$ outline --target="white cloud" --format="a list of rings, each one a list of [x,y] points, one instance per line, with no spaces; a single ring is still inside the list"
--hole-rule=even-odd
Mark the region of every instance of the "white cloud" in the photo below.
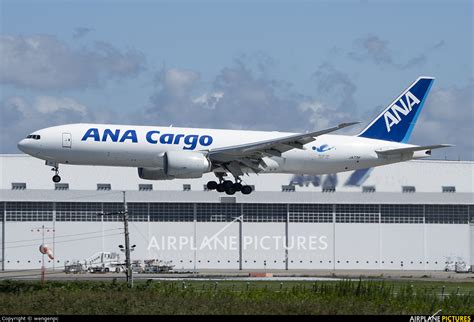
[[[118,121],[114,114],[108,110],[92,111],[91,109],[71,98],[65,97],[40,96],[30,100],[20,96],[12,96],[0,102],[0,153],[5,153],[18,152],[16,145],[19,140],[35,130],[51,126],[70,123],[83,122],[111,122]]]
[[[182,98],[186,97],[193,88],[200,78],[199,73],[185,69],[172,68],[168,69],[164,69],[159,72],[156,77],[156,81],[162,88],[162,90],[176,97]]]
[[[5,106],[9,106],[11,110],[12,108],[22,114],[28,114],[30,107],[28,103],[23,97],[19,96],[13,96],[4,101],[2,105],[4,107],[1,111],[3,117],[6,110]],[[4,121],[6,121],[9,119],[4,117]]]
[[[73,111],[85,115],[87,112],[87,108],[83,105],[80,104],[73,99],[65,97],[57,98],[59,97],[45,96],[39,96],[36,100],[35,109],[43,114],[47,113],[51,113],[69,111]]]
[[[255,77],[250,70],[246,69],[242,64],[236,66],[223,68],[215,78],[210,86],[201,81],[196,72],[179,69],[162,70],[159,74],[158,81],[159,89],[151,98],[151,103],[146,112],[146,117],[152,115],[152,119],[159,120],[165,124],[170,123],[183,126],[203,127],[269,129],[275,130],[280,124],[275,120],[284,113],[288,113],[287,120],[291,112],[290,106],[282,107],[286,102],[275,97],[272,82]],[[296,108],[296,104],[292,108]]]
[[[161,70],[156,77],[158,90],[150,97],[150,105],[138,122],[147,124],[156,123],[158,119],[161,124],[172,124],[180,126],[289,131],[302,132],[308,130],[319,129],[337,124],[342,121],[352,120],[345,111],[344,104],[350,102],[349,109],[354,108],[352,95],[356,88],[347,76],[328,64],[326,69],[320,68],[321,73],[313,78],[317,84],[317,91],[329,91],[342,100],[329,105],[323,100],[316,100],[294,90],[292,84],[270,76],[272,64],[268,63],[269,59],[265,56],[259,55],[253,57],[246,56],[235,60],[233,65],[222,68],[211,82],[203,82],[196,72],[177,68]],[[331,80],[323,86],[318,86],[318,81],[323,82]],[[336,112],[340,107],[343,111]],[[315,104],[321,104],[317,109]]]
[[[472,124],[474,117],[474,102],[473,98],[474,88],[474,82],[472,79],[468,84],[456,86],[434,89],[428,98],[424,109],[420,115],[420,120],[415,128],[411,142],[418,144],[447,143],[456,145],[456,147],[442,150],[434,152],[435,156],[440,157],[446,156],[450,159],[474,160],[474,131]]]
[[[426,48],[418,49],[419,53],[404,61],[397,59],[402,53],[397,52],[390,48],[389,41],[384,40],[377,36],[372,34],[367,35],[367,36],[356,39],[353,44],[353,50],[347,54],[352,59],[358,61],[370,61],[380,66],[390,66],[402,70],[408,69],[418,65],[424,64],[429,59],[425,53],[430,53],[444,46],[445,42],[441,40],[434,44]]]
[[[43,89],[67,89],[76,88],[83,89],[102,85],[107,79],[119,79],[137,76],[145,67],[145,59],[143,54],[131,49],[122,51],[104,42],[97,42],[91,47],[74,48],[50,35],[32,35],[28,36],[6,35],[0,35],[0,83],[12,85],[22,88]]]
[[[371,59],[377,64],[393,64],[392,52],[388,47],[388,41],[385,41],[374,35],[368,35],[368,36],[361,38],[355,40],[354,45],[356,52],[351,52],[350,55],[353,59],[360,60]]]
[[[318,93],[318,98],[322,99],[323,98],[328,102],[330,102],[330,106],[340,111],[357,111],[354,97],[357,87],[348,74],[337,69],[330,63],[326,62],[321,64],[313,74],[312,77],[316,84],[316,89]]]
[[[210,109],[215,109],[215,108],[218,103],[224,96],[224,92],[215,92],[213,93],[205,93],[199,96],[192,99],[192,103],[203,106],[204,107]]]
[[[343,110],[339,110],[335,108],[331,107],[324,103],[320,101],[312,100],[308,100],[300,103],[299,110],[304,112],[306,111],[310,111],[310,116],[309,121],[313,126],[314,129],[318,129],[328,128],[336,125],[335,120],[348,120],[346,121],[354,120],[354,116],[347,113]]]

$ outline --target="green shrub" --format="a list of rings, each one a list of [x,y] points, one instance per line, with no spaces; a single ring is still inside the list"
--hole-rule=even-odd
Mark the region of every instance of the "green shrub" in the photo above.
[[[16,281],[0,281],[0,314],[6,315],[25,314],[424,314],[432,314],[441,309],[444,314],[474,314],[474,301],[471,293],[463,291],[467,286],[463,284],[449,286],[442,297],[440,284],[422,282],[418,283],[367,281],[361,279],[357,281],[344,280],[336,282],[251,282],[199,282],[158,282],[150,280],[136,283],[134,289],[127,289],[125,282],[114,280],[110,282],[94,281],[48,282],[43,286],[38,282]]]

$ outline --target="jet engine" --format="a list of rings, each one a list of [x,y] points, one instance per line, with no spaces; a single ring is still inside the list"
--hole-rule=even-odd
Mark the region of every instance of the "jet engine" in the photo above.
[[[161,156],[162,160],[162,167],[150,168],[138,168],[138,174],[140,178],[150,180],[166,180],[178,178],[201,178],[203,174],[210,171],[211,167],[211,163],[202,153],[185,151],[168,151]]]

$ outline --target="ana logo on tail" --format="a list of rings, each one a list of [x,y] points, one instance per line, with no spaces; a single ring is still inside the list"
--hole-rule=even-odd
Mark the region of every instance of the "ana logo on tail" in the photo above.
[[[434,81],[434,77],[421,76],[398,96],[363,130],[357,136],[368,138],[389,141],[407,143],[413,130],[415,124],[426,100],[427,95]]]
[[[419,104],[420,100],[413,94],[409,90],[404,96],[400,98],[400,100],[391,106],[391,108],[386,111],[383,115],[387,130],[387,132],[390,132],[392,126],[396,125],[401,121],[401,117],[399,113],[405,116],[409,114],[414,106]]]

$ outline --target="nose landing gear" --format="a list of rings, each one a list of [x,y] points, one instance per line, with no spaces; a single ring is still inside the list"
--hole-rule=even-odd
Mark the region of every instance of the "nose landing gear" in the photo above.
[[[210,190],[215,190],[218,192],[224,192],[228,195],[234,195],[235,193],[240,191],[242,194],[247,195],[252,192],[252,187],[247,185],[242,185],[241,181],[242,181],[239,177],[235,177],[235,183],[230,180],[224,180],[222,175],[218,175],[219,183],[215,181],[209,181],[207,184],[207,188]]]
[[[55,183],[59,183],[61,181],[61,177],[59,175],[59,167],[57,164],[55,167],[51,169],[51,170],[55,172],[55,174],[52,178],[52,181]]]

